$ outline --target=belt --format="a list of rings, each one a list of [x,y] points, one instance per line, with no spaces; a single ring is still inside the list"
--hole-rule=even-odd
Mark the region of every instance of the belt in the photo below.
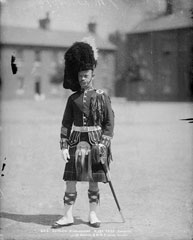
[[[87,132],[101,130],[101,127],[99,126],[73,126],[72,130],[74,131],[83,132]]]

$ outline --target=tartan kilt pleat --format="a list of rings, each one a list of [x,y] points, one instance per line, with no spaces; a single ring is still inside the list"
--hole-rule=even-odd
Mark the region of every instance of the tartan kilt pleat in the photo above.
[[[63,177],[63,180],[66,181],[84,181],[88,182],[89,181],[98,182],[102,182],[106,183],[107,181],[106,176],[105,174],[101,163],[92,164],[92,180],[90,180],[88,176],[84,176],[84,178],[80,177],[77,177],[76,173],[75,160],[76,145],[69,148],[70,159],[68,161],[65,166]],[[89,142],[88,137],[88,135],[85,139],[85,135],[84,133],[84,137],[80,137],[80,141],[84,141],[87,140],[87,142],[91,145]],[[92,162],[92,159],[91,160]]]

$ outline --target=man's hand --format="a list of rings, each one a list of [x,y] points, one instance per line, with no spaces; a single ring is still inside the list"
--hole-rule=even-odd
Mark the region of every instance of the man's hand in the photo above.
[[[62,149],[62,157],[64,160],[66,164],[68,161],[69,158],[70,160],[69,150],[67,149]]]

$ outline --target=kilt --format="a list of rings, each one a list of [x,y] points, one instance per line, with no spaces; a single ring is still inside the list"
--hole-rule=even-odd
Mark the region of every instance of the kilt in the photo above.
[[[66,164],[65,167],[63,176],[63,180],[66,181],[84,181],[88,182],[89,181],[98,182],[102,182],[106,183],[107,181],[106,176],[105,174],[101,163],[98,163],[92,164],[92,180],[90,180],[88,176],[84,176],[84,178],[80,177],[80,178],[77,177],[75,163],[75,155],[77,143],[74,147],[74,145],[69,147],[69,150],[70,158]],[[90,144],[89,140],[88,133],[82,133],[81,132],[79,141],[85,141],[89,143],[92,148],[91,142]],[[92,159],[91,160],[92,162]]]

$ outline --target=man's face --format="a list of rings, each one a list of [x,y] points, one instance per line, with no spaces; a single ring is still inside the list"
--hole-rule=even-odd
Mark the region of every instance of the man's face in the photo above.
[[[86,89],[92,87],[92,85],[93,71],[91,70],[86,70],[84,71],[80,71],[78,74],[79,83],[82,89]]]

